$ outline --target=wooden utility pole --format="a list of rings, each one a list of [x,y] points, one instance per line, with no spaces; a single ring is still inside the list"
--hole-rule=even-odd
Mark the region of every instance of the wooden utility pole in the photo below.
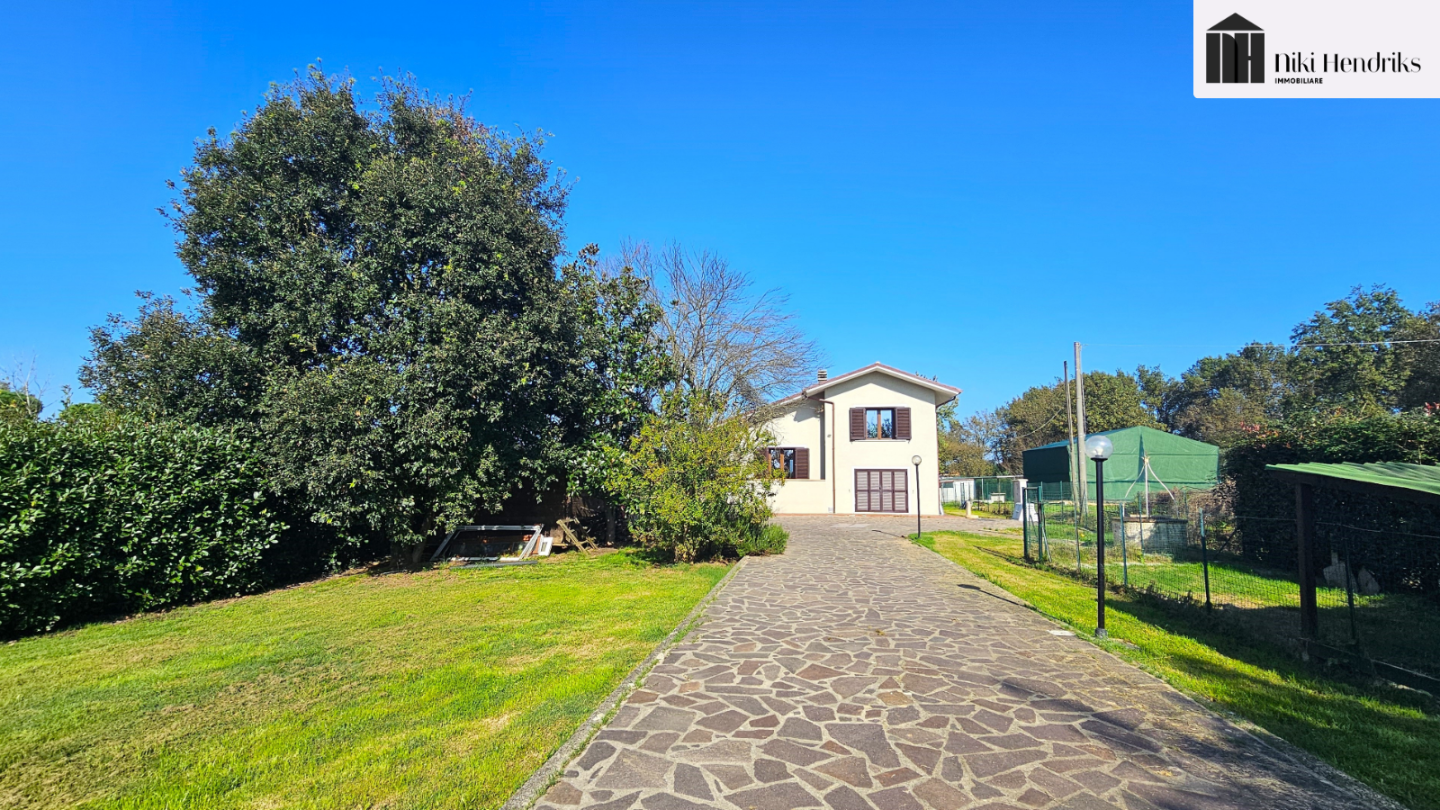
[[[1076,368],[1076,418],[1078,426],[1076,462],[1078,468],[1079,490],[1077,500],[1082,518],[1088,514],[1088,473],[1085,459],[1086,425],[1081,357],[1081,343],[1074,342],[1074,356]]]
[[[1071,492],[1071,499],[1078,503],[1078,481],[1076,460],[1078,456],[1075,443],[1075,429],[1071,396],[1071,384],[1068,370],[1069,360],[1062,362],[1067,419],[1067,446],[1069,453],[1068,476]]]

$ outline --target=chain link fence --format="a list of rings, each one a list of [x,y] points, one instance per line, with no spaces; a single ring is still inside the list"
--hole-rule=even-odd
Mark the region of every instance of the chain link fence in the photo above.
[[[1431,678],[1440,678],[1440,535],[1375,526],[1357,526],[1319,519],[1316,528],[1318,631],[1314,639],[1301,639],[1298,568],[1255,559],[1236,541],[1236,516],[1227,513],[1224,500],[1211,493],[1181,491],[1141,501],[1088,506],[1083,512],[1072,500],[1049,500],[1039,486],[1027,488],[1023,494],[1020,560],[1093,583],[1097,574],[1097,520],[1104,520],[1106,581],[1111,586],[1152,595],[1174,605],[1201,608],[1252,634],[1300,647],[1315,642],[1355,658],[1363,665],[1399,667],[1418,675],[1423,689]],[[1242,516],[1245,521],[1265,521],[1274,533],[1294,532],[1293,516]]]

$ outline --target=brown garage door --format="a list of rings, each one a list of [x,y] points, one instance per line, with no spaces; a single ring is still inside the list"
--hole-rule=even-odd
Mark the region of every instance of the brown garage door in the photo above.
[[[903,469],[889,470],[855,470],[855,512],[908,512],[908,500],[907,471]]]

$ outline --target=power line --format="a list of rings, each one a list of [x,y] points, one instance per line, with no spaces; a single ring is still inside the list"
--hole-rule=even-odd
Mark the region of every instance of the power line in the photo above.
[[[1035,430],[1023,435],[1013,437],[1014,440],[1024,439],[1036,434],[1048,427],[1059,415],[1059,409],[1048,420]]]
[[[1440,342],[1440,339],[1412,339],[1410,340],[1401,340],[1366,342],[1346,342],[1328,343],[1296,344],[1294,348],[1324,347],[1339,346],[1365,346],[1411,344],[1424,343],[1435,343]]]
[[[1288,347],[1273,343],[1252,342],[1241,345],[1240,350],[1252,347],[1272,346],[1288,351],[1293,349],[1352,346],[1370,346],[1433,343],[1440,343],[1440,337],[1431,339],[1412,339],[1404,340],[1315,343],[1303,343]],[[1082,343],[1082,347],[1123,348],[1217,348],[1234,346],[1234,344],[1216,343],[1201,344],[1157,344],[1153,343],[1141,344]]]

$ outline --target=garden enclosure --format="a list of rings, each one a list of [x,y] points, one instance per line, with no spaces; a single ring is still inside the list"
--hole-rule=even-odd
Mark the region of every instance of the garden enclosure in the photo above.
[[[1314,512],[1310,570],[1314,587],[1313,603],[1302,586],[1295,551],[1298,547],[1295,514],[1237,516],[1226,511],[1223,501],[1205,492],[1182,490],[1153,499],[1148,515],[1140,504],[1107,500],[1102,510],[1092,504],[1082,513],[1074,503],[1043,500],[1039,487],[1026,487],[1021,542],[1015,550],[1025,561],[1093,583],[1097,575],[1097,518],[1104,514],[1105,574],[1108,586],[1151,594],[1181,609],[1203,609],[1235,629],[1302,651],[1346,657],[1389,678],[1432,690],[1440,685],[1440,537],[1427,537],[1405,525],[1381,520],[1368,527],[1343,518],[1330,500]],[[1243,519],[1260,524],[1289,544],[1290,556],[1249,554],[1234,526]],[[1106,466],[1107,496],[1112,485]],[[1308,609],[1314,622],[1303,619]]]

